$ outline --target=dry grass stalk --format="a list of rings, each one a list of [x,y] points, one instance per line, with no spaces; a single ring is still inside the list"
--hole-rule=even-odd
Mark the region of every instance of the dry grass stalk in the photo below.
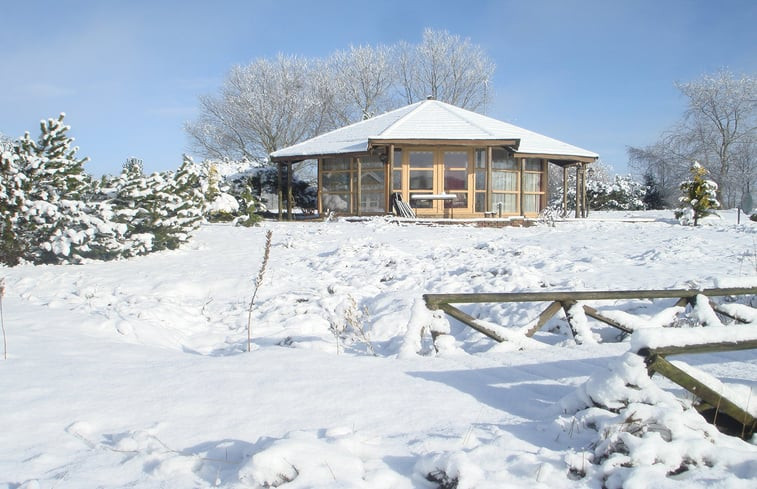
[[[251,352],[251,320],[254,303],[259,289],[262,284],[269,259],[272,237],[272,230],[268,230],[266,233],[266,239],[263,259],[257,276],[254,282],[254,287],[252,296],[249,304],[248,311],[247,332],[248,336],[247,347],[247,351]]]
[[[374,348],[367,333],[364,329],[362,322],[362,317],[367,313],[367,309],[365,309],[361,312],[358,308],[356,300],[350,295],[348,298],[348,306],[345,311],[345,322],[354,330],[358,337],[366,346],[371,355],[378,356]]]

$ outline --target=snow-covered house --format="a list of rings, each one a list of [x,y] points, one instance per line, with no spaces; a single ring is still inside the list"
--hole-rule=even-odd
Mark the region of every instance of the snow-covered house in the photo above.
[[[580,216],[585,192],[585,167],[599,158],[597,154],[522,128],[436,100],[424,100],[324,134],[272,153],[270,157],[291,175],[291,163],[314,158],[318,163],[318,209],[320,213],[330,211],[344,215],[374,215],[392,212],[394,200],[399,199],[412,207],[418,217],[439,217],[472,218],[492,216],[536,216],[547,204],[548,162],[562,167],[564,178],[569,168],[576,168],[576,215]]]

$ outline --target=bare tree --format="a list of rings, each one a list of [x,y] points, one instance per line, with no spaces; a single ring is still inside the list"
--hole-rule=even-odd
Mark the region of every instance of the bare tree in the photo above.
[[[200,116],[196,121],[186,124],[185,129],[197,150],[205,156],[213,158],[226,158],[264,161],[269,153],[319,133],[322,128],[324,106],[316,96],[317,86],[313,81],[314,63],[295,57],[278,56],[275,60],[259,59],[246,66],[236,66],[231,70],[219,96],[206,95],[200,98]]]
[[[688,106],[681,121],[663,134],[659,141],[648,147],[628,149],[631,166],[636,170],[653,175],[667,197],[677,192],[677,186],[686,176],[692,161],[697,160],[710,171],[719,186],[721,202],[729,207],[734,205],[746,189],[752,187],[757,173],[755,158],[757,141],[757,78],[753,75],[736,76],[724,69],[714,74],[703,75],[700,79],[686,83],[676,83],[676,86],[687,99]]]
[[[748,146],[755,145],[755,133],[757,129],[757,77],[745,75],[738,77],[724,69],[713,75],[705,75],[699,79],[688,83],[676,83],[677,88],[688,98],[688,107],[684,119],[688,135],[692,140],[691,144],[696,146],[708,168],[714,175],[721,188],[721,195],[733,206],[736,191],[740,193],[743,188],[733,188],[730,179],[732,167],[739,157],[749,153]]]
[[[401,43],[396,46],[359,46],[340,51],[325,59],[307,59],[280,55],[274,60],[259,59],[248,65],[233,67],[218,95],[200,96],[200,114],[196,120],[184,126],[195,150],[207,158],[265,161],[269,153],[335,128],[379,114],[408,102],[425,99],[427,95],[472,110],[483,110],[489,97],[488,84],[495,67],[479,46],[443,31],[425,30],[422,44],[417,46]]]
[[[493,63],[480,46],[472,44],[469,38],[463,39],[446,31],[425,29],[421,45],[415,46],[405,43],[398,44],[398,80],[407,103],[411,103],[429,97],[471,110],[483,111],[490,97],[489,87],[495,68]]]
[[[337,111],[342,121],[342,125],[369,118],[399,106],[400,102],[397,97],[392,97],[391,89],[394,82],[395,71],[392,58],[393,48],[381,45],[377,46],[351,46],[348,50],[338,51],[331,56],[328,61],[336,91],[342,102],[334,107]]]

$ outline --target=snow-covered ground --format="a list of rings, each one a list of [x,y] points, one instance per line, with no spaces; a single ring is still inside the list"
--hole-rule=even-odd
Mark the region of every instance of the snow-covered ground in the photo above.
[[[757,487],[757,445],[716,432],[690,406],[690,395],[656,377],[649,381],[640,358],[629,351],[632,342],[617,331],[589,320],[593,341],[575,344],[561,312],[529,341],[522,333],[546,305],[488,304],[461,306],[482,321],[506,327],[510,341],[498,344],[467,327],[424,309],[423,293],[689,288],[757,283],[757,222],[736,223],[735,211],[696,228],[679,226],[669,213],[655,213],[594,213],[589,220],[558,222],[556,226],[505,229],[397,224],[389,221],[265,223],[260,228],[204,225],[184,249],[125,261],[68,266],[24,266],[0,270],[6,285],[3,309],[8,358],[0,363],[0,488],[121,488],[264,487],[309,488],[696,487]],[[679,357],[735,387],[757,404],[757,355],[755,351]],[[592,305],[611,314],[633,314],[637,322],[654,324],[675,301],[608,301]],[[266,229],[274,232],[269,262],[252,311],[252,352],[246,352],[248,306],[262,259]],[[641,222],[626,221],[630,217],[655,218]]]

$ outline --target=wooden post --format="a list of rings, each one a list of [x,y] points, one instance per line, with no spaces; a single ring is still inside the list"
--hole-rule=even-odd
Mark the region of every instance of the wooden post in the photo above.
[[[519,186],[520,214],[521,216],[525,217],[524,202],[525,201],[524,196],[525,172],[525,158],[520,158],[520,182]]]
[[[288,160],[287,165],[287,215],[289,221],[293,220],[292,208],[293,194],[292,184],[293,174],[292,162]]]
[[[562,205],[563,213],[567,216],[567,194],[568,174],[568,170],[567,166],[563,166],[563,194]]]
[[[282,208],[283,202],[283,191],[282,187],[283,183],[282,181],[283,179],[282,175],[283,171],[283,167],[282,163],[278,163],[278,182],[277,189],[278,207],[278,220],[281,221],[283,220],[283,212]]]
[[[395,191],[393,186],[394,178],[394,144],[388,146],[387,162],[386,166],[385,173],[387,179],[385,187],[386,188],[385,197],[385,208],[388,213],[393,213],[394,209],[392,207],[392,195]]]
[[[579,218],[581,214],[581,208],[580,210],[582,200],[580,194],[581,185],[580,184],[580,164],[576,165],[575,200],[575,218]]]
[[[357,158],[355,158],[357,170],[357,178],[356,187],[357,185],[356,194],[356,207],[357,211],[356,214],[361,217],[362,213],[362,208],[361,204],[362,198],[362,164],[361,160],[358,156]]]
[[[486,183],[485,184],[485,203],[484,207],[485,211],[491,212],[494,210],[491,205],[492,199],[492,178],[491,174],[492,160],[492,147],[488,146],[486,151],[485,176]]]
[[[586,166],[585,162],[581,164],[582,182],[582,200],[583,198],[582,207],[582,217],[584,218],[588,217],[587,193],[586,191],[587,187],[587,183],[586,179],[587,177]]]

